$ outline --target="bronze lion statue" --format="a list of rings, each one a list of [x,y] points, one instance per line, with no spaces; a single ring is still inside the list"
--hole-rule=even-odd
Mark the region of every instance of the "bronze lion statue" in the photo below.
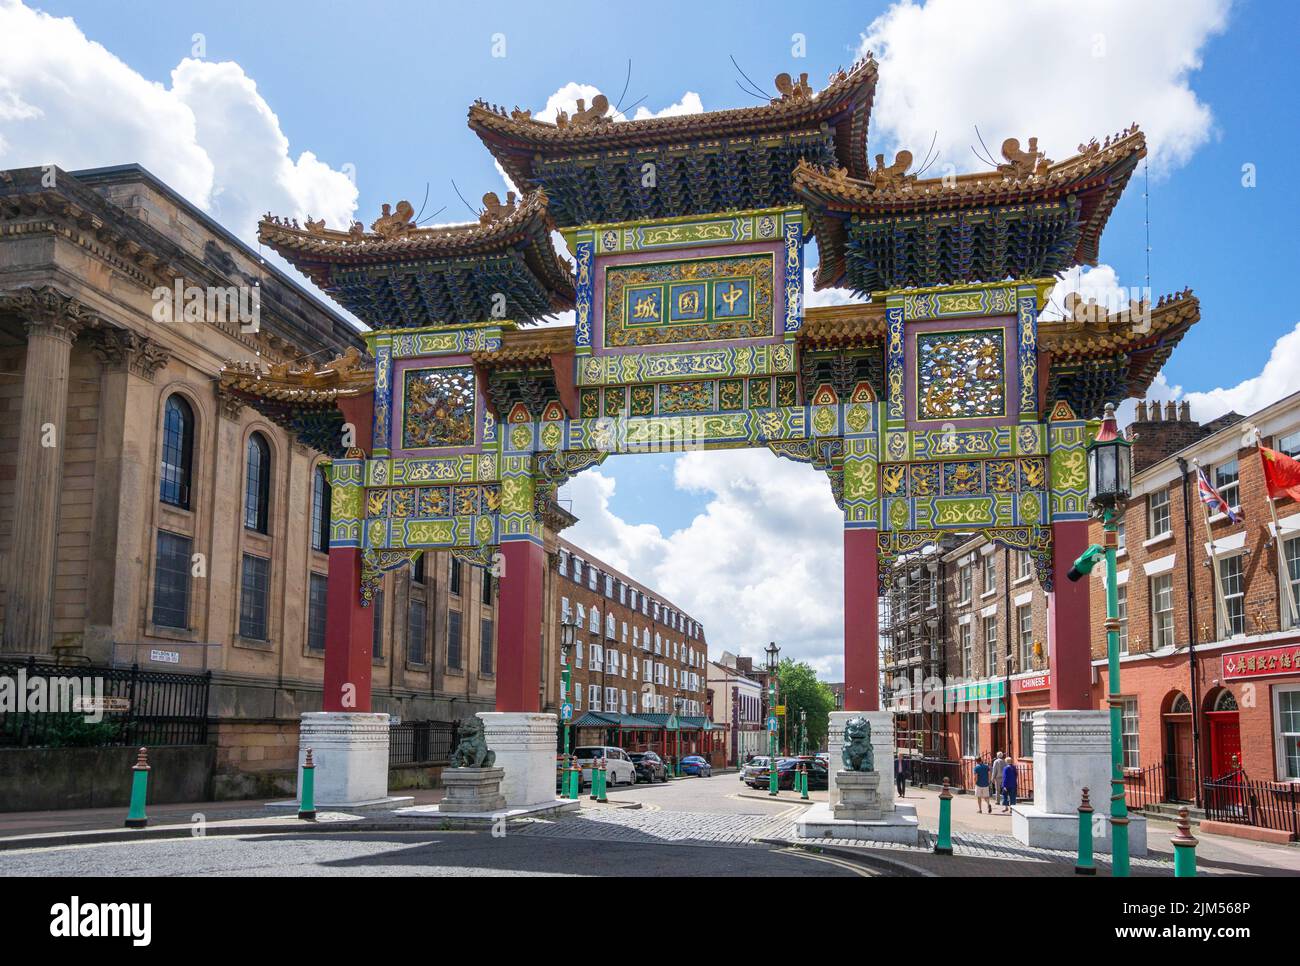
[[[459,743],[451,754],[450,767],[488,768],[494,765],[495,753],[486,746],[483,722],[476,716],[470,716],[461,720],[459,724]]]
[[[847,770],[859,772],[874,772],[874,757],[871,742],[871,725],[865,717],[854,717],[846,721],[844,728],[844,739],[842,749],[842,761]]]

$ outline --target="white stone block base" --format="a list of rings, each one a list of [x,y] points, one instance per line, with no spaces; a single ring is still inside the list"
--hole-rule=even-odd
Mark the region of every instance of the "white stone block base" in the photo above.
[[[1072,852],[1078,852],[1078,814],[1050,813],[1035,805],[1017,805],[1012,808],[1012,831],[1015,838],[1027,846]],[[1147,856],[1147,819],[1143,816],[1129,814],[1129,855],[1138,858]],[[1113,853],[1113,841],[1109,816],[1104,816],[1093,825],[1093,849],[1095,853]]]
[[[480,712],[477,716],[483,721],[486,745],[495,753],[495,767],[505,770],[500,789],[508,808],[517,808],[556,801],[556,753],[557,720],[555,715],[529,712]]]
[[[920,843],[920,829],[915,806],[908,804],[899,804],[883,814],[879,821],[855,821],[835,819],[830,803],[820,802],[809,807],[796,822],[796,833],[801,838],[815,839],[826,838],[841,838],[872,842],[896,843],[917,847]]]
[[[879,806],[886,815],[894,808],[895,794],[894,774],[895,756],[894,714],[889,711],[871,711],[859,712],[838,711],[831,712],[828,733],[828,751],[830,758],[828,772],[828,798],[832,804],[839,802],[836,781],[836,772],[844,768],[841,755],[845,722],[854,717],[865,717],[871,725],[871,739],[875,769],[881,776],[879,787]]]
[[[314,796],[316,808],[378,804],[388,801],[389,715],[380,713],[332,712],[312,712],[301,714],[299,743],[298,800],[301,801],[302,767],[308,748],[313,752],[314,772]]]

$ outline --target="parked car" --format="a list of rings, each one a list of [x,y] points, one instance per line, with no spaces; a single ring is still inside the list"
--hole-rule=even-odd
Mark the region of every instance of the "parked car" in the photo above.
[[[769,758],[764,757],[759,765],[746,774],[745,781],[749,786],[757,789],[770,787]],[[793,767],[788,763],[789,759],[777,758],[776,763],[778,778],[778,788],[793,787]],[[755,762],[761,761],[756,758]]]
[[[636,781],[650,783],[668,781],[667,769],[663,761],[658,754],[652,751],[629,753],[628,757],[634,764]]]
[[[755,756],[743,765],[740,772],[740,780],[746,784],[753,785],[754,777],[760,769],[764,771],[764,777],[766,780],[766,771],[769,761],[768,756]]]
[[[802,756],[790,760],[793,770],[797,770],[800,765],[806,766],[808,770],[808,790],[824,790],[828,788],[828,775],[829,771],[828,760],[821,755],[814,756]]]
[[[634,784],[636,780],[636,769],[634,764],[621,748],[609,746],[583,746],[575,749],[574,753],[582,769],[581,783],[585,786],[591,785],[593,763],[598,759],[604,759],[606,763],[606,784],[611,788],[619,784]]]
[[[682,758],[681,763],[681,771],[689,775],[694,775],[700,777],[711,777],[711,765],[706,759],[701,756],[695,755],[689,755]]]

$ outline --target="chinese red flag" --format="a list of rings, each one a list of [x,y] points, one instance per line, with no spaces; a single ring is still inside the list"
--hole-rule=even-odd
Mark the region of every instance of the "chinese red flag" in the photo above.
[[[1263,473],[1269,497],[1275,499],[1284,496],[1289,496],[1294,500],[1300,501],[1300,463],[1285,454],[1261,446],[1260,451],[1263,467]]]

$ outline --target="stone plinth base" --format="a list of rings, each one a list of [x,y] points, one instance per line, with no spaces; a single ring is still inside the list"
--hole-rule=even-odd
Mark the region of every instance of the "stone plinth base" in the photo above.
[[[1029,846],[1071,852],[1078,851],[1079,820],[1077,813],[1049,813],[1035,805],[1017,805],[1012,808],[1012,833],[1019,842]],[[1129,855],[1137,858],[1147,856],[1147,820],[1144,816],[1129,814]],[[1100,822],[1095,822],[1093,830],[1093,849],[1095,853],[1113,853],[1113,842],[1109,817],[1104,815]],[[1099,812],[1094,814],[1094,819],[1098,818]]]
[[[500,789],[507,807],[511,809],[556,801],[556,715],[528,712],[481,712],[477,715],[483,722],[487,747],[495,753],[495,767],[504,771]]]
[[[839,794],[839,801],[832,806],[834,818],[841,821],[870,822],[880,821],[882,817],[879,795],[880,774],[876,772],[857,772],[841,770],[836,773],[836,784]]]
[[[299,800],[301,796],[302,768],[307,749],[312,749],[315,768],[314,795],[316,808],[335,807],[354,807],[391,801],[388,795],[389,715],[380,713],[332,712],[302,713],[299,732],[298,780]]]
[[[490,813],[504,810],[506,801],[500,790],[504,771],[501,767],[483,768],[463,768],[445,768],[440,775],[446,793],[439,805],[439,812],[445,814],[467,813],[472,814]]]
[[[891,711],[869,711],[861,712],[831,711],[828,735],[829,769],[828,780],[830,802],[837,802],[837,770],[843,767],[842,753],[844,725],[847,720],[856,717],[865,717],[871,725],[871,741],[876,774],[887,776],[878,789],[881,812],[886,814],[894,807],[895,787],[893,782],[895,749],[894,744],[894,717]]]
[[[920,845],[920,828],[915,807],[909,804],[898,804],[893,809],[883,812],[879,820],[870,821],[843,820],[836,817],[829,803],[819,802],[808,808],[796,822],[796,832],[799,837],[808,839],[837,838],[874,842],[893,843],[915,846]]]

